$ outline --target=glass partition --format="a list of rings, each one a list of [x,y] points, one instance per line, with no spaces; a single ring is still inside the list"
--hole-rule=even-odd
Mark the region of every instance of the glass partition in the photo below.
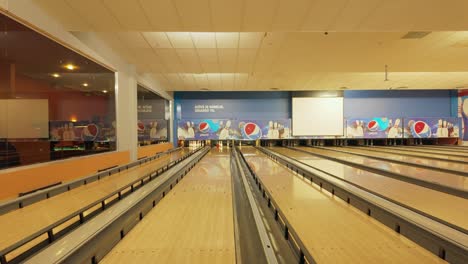
[[[115,125],[114,72],[71,50],[0,13],[0,169],[72,157],[99,153],[116,149]]]
[[[139,146],[149,145],[168,141],[168,132],[170,131],[169,124],[169,101],[148,89],[138,84],[137,89],[138,121],[137,127],[138,131],[138,142]]]

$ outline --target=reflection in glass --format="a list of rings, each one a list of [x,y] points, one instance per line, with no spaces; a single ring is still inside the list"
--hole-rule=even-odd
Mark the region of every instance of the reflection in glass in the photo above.
[[[138,142],[139,146],[168,142],[168,134],[170,130],[169,125],[169,101],[148,89],[138,84],[137,88],[138,122],[137,126],[138,134]]]
[[[100,65],[36,32],[0,13],[0,168],[4,168],[41,162],[114,150],[116,146],[115,127],[114,73]]]

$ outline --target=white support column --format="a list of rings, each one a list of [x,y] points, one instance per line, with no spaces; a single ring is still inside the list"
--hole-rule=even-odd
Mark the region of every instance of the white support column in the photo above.
[[[117,141],[117,151],[130,151],[130,160],[133,161],[137,160],[137,150],[138,146],[137,133],[137,84],[135,71],[135,67],[131,66],[127,72],[123,71],[116,72],[116,111],[117,125],[116,129]]]
[[[168,130],[170,142],[172,142],[174,146],[177,146],[177,139],[174,138],[174,134],[173,131],[175,131],[174,128],[174,113],[173,109],[174,105],[174,100],[169,100],[169,114],[170,112],[169,119],[170,129]]]

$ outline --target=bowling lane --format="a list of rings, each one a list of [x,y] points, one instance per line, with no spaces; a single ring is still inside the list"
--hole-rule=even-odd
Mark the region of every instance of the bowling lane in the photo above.
[[[142,221],[133,228],[105,257],[101,263],[226,263],[235,263],[235,248],[231,181],[229,156],[228,149],[221,152],[213,148],[173,189],[144,217]]]
[[[377,194],[383,197],[397,202],[415,210],[419,211],[456,226],[468,233],[468,218],[466,215],[466,208],[468,208],[468,199],[466,199],[405,182],[381,175],[342,164],[295,150],[277,147],[269,149],[281,154],[300,161],[315,168],[319,169],[362,188]],[[385,162],[378,161],[374,166],[387,166]],[[464,183],[468,186],[468,181]]]
[[[361,149],[371,151],[374,153],[377,152],[382,152],[402,155],[415,156],[423,158],[427,158],[432,159],[430,158],[443,159],[448,161],[463,162],[467,162],[468,164],[468,157],[461,157],[444,154],[427,153],[421,152],[415,152],[410,149],[412,148],[405,148],[395,149],[387,147],[383,148],[379,147],[348,147],[346,148],[353,149]]]
[[[416,147],[420,149],[440,150],[453,151],[457,152],[468,153],[468,147],[458,146],[447,146],[429,145],[418,145],[416,146],[404,146],[407,147]]]
[[[445,262],[416,244],[353,207],[335,196],[331,196],[328,192],[322,191],[316,185],[312,185],[295,176],[283,166],[273,161],[257,150],[251,147],[243,147],[242,150],[248,163],[253,169],[284,213],[287,219],[317,263],[445,263]]]
[[[303,147],[297,147],[297,149],[330,157],[359,165],[362,165],[381,170],[385,172],[394,173],[423,181],[436,183],[451,188],[461,190],[468,191],[468,178],[464,176],[438,171],[416,167],[412,166],[389,162],[384,162],[377,159],[368,158],[347,153],[342,153],[334,151],[317,148]]]
[[[384,153],[375,151],[371,148],[360,148],[360,149],[349,147],[328,147],[325,149],[340,151],[344,151],[364,155],[368,155],[370,158],[375,157],[382,158],[390,160],[399,161],[412,164],[419,165],[423,165],[429,167],[436,168],[440,168],[464,174],[468,174],[468,163],[465,164],[453,162],[436,160],[427,158],[422,158],[406,156],[402,155],[398,153]]]
[[[121,188],[131,182],[141,178],[152,172],[157,170],[163,167],[167,164],[180,158],[190,151],[187,149],[182,149],[163,156],[151,162],[138,166],[132,168],[94,182],[84,185],[61,194],[0,216],[0,232],[2,235],[0,242],[0,250],[6,249],[5,248],[26,238],[30,235],[83,208]]]
[[[421,153],[425,153],[440,154],[454,156],[461,157],[465,158],[468,157],[468,153],[461,152],[457,151],[445,150],[436,150],[423,148],[415,146],[384,146],[386,147],[380,146],[373,146],[376,148],[387,148],[399,150],[400,149],[410,150],[414,152]]]

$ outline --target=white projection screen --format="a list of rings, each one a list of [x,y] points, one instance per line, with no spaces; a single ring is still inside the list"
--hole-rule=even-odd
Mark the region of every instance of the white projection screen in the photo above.
[[[48,126],[49,120],[48,99],[0,99],[0,138],[11,138],[9,139],[18,138],[26,139],[33,138],[49,138]]]
[[[292,128],[293,136],[342,136],[344,129],[343,106],[343,97],[292,97]]]

